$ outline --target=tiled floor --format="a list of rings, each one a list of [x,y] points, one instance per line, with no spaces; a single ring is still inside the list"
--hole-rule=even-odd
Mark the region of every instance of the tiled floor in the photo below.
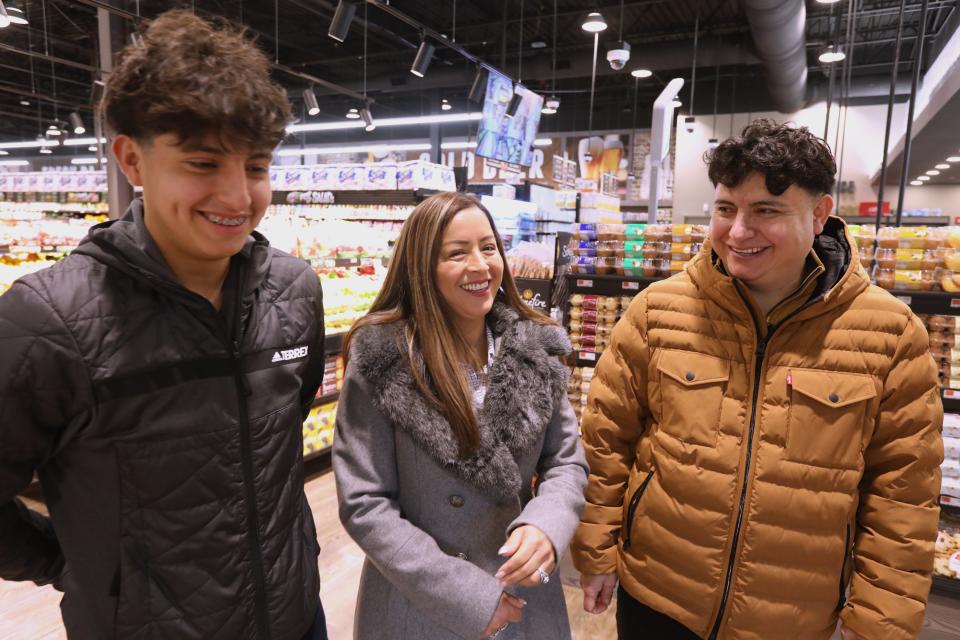
[[[349,640],[352,636],[352,623],[355,605],[355,597],[363,555],[342,529],[337,518],[336,499],[332,473],[320,471],[307,480],[307,494],[317,522],[318,535],[323,549],[319,560],[322,582],[321,596],[328,619],[328,629],[331,640]],[[0,640],[61,640],[66,638],[60,619],[59,594],[50,587],[38,588],[30,584],[0,582]],[[561,569],[574,640],[612,640],[616,636],[612,610],[597,617],[583,612],[581,594],[577,584],[577,576],[569,562],[563,562]],[[921,640],[960,640],[960,600],[933,594]]]

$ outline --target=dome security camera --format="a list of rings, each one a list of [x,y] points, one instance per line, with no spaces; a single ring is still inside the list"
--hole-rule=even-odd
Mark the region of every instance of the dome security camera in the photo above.
[[[615,48],[609,49],[607,53],[607,60],[613,70],[618,71],[624,69],[630,58],[630,43],[623,41],[616,43]]]

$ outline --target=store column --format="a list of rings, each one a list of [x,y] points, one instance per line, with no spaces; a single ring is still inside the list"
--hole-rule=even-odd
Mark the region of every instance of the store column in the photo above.
[[[127,21],[111,13],[109,9],[99,7],[97,11],[98,21],[98,43],[100,67],[102,72],[101,81],[105,82],[113,67],[114,55],[124,47],[129,30]],[[109,139],[105,149],[109,209],[109,217],[115,220],[124,214],[133,198],[133,189],[122,173],[109,148]],[[98,108],[95,127],[95,135],[99,138],[105,138],[102,125],[103,120]],[[116,4],[116,0],[112,0],[112,4]]]

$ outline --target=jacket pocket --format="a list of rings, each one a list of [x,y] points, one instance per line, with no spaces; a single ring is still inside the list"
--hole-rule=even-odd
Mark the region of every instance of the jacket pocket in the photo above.
[[[183,637],[184,629],[192,628],[205,638],[229,638],[246,620],[235,613],[242,607],[252,611],[253,601],[243,595],[247,542],[242,516],[238,440],[236,428],[184,437],[119,443],[117,447],[120,489],[120,545],[119,594],[115,616],[115,634],[121,638],[160,637]]]
[[[660,390],[660,429],[666,433],[685,442],[714,448],[718,442],[721,407],[729,375],[728,361],[704,354],[677,350],[663,349],[658,363]]]
[[[787,460],[830,468],[857,468],[863,444],[863,430],[867,403],[878,395],[873,378],[867,375],[804,369],[789,369],[787,383],[790,390],[790,401],[785,456]]]
[[[627,510],[626,521],[624,525],[623,544],[623,548],[628,549],[631,543],[631,534],[633,522],[639,502],[646,490],[655,472],[651,469],[647,474],[644,480],[632,496]]]

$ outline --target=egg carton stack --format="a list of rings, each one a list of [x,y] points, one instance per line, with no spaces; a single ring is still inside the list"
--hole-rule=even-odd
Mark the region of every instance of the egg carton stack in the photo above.
[[[632,299],[632,297],[605,296],[597,295],[574,294],[570,296],[569,321],[568,331],[574,351],[601,354],[608,343],[614,326]]]
[[[579,424],[582,420],[583,412],[586,406],[589,389],[594,373],[594,367],[573,367],[568,385],[568,396]]]
[[[578,224],[574,231],[571,273],[609,275],[655,277],[667,277],[683,270],[688,262],[699,252],[708,229],[701,225],[677,224]]]
[[[960,390],[960,316],[944,315],[932,315],[918,314],[919,318],[923,321],[927,329],[929,338],[930,352],[940,369],[941,385],[944,389],[951,389]]]
[[[960,415],[949,413],[945,413],[943,423],[944,460],[941,466],[942,478],[941,494],[960,501]]]

